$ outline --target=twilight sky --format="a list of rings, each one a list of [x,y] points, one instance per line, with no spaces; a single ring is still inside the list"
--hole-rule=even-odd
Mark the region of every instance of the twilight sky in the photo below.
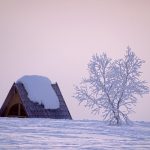
[[[87,72],[87,64],[93,54],[98,53],[106,52],[109,57],[116,58],[123,57],[127,46],[129,45],[136,54],[137,56],[146,61],[142,68],[143,74],[142,78],[147,81],[149,87],[150,79],[150,72],[149,68],[150,64],[150,0],[20,0],[0,0],[0,71],[0,106],[1,106],[13,83],[19,78],[24,75],[30,75],[34,74],[46,76],[53,82],[58,82],[59,86],[71,113],[74,119],[101,119],[100,116],[91,115],[89,110],[85,109],[83,105],[78,106],[78,101],[72,97],[74,91],[72,86],[79,84],[81,78],[86,76]],[[146,95],[142,98],[139,98],[137,105],[134,109],[136,113],[130,115],[130,118],[134,120],[141,120],[150,121],[150,95]]]

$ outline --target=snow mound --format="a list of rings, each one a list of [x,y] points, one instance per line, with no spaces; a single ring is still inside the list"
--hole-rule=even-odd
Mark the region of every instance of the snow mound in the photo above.
[[[8,118],[2,117],[4,118],[0,118],[0,150],[15,150],[20,149],[27,150],[31,149],[32,150],[42,150],[46,149],[57,150],[150,150],[150,122],[134,122],[132,126],[110,126],[106,125],[107,123],[99,121],[85,120],[72,120],[54,119],[28,118],[24,119],[20,118]]]
[[[51,81],[46,77],[34,75],[30,76],[24,76],[20,78],[17,82],[18,83],[22,83],[24,86],[28,94],[28,97],[31,101],[36,102],[40,104],[43,104],[45,109],[58,109],[60,106],[59,100],[54,90],[51,85]]]

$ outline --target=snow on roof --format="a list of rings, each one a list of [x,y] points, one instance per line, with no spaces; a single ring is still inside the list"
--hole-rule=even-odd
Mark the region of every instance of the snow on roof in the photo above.
[[[31,75],[33,76],[24,76],[22,77],[18,80],[17,81],[18,83],[22,83],[24,86],[28,94],[28,97],[31,101],[36,102],[40,104],[43,104],[45,109],[56,109],[60,107],[59,99],[58,98],[54,90],[51,85],[51,81],[46,77],[35,75]]]

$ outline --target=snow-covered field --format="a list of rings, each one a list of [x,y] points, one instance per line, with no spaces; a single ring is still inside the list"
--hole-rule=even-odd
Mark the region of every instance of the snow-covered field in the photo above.
[[[79,149],[102,150],[109,149],[114,150],[119,149],[136,150],[150,150],[150,122],[135,122],[130,126],[124,126],[120,127],[114,126],[109,126],[102,122],[98,121],[82,121],[62,120],[40,119],[34,119],[4,118],[0,118],[0,150],[19,149],[37,149],[35,150],[42,149],[74,150]]]

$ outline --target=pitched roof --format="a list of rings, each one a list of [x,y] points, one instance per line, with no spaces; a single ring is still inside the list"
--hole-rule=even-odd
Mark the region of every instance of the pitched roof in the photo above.
[[[27,94],[28,94],[24,87],[25,86],[21,83],[14,83],[9,92],[8,95],[1,108],[0,115],[1,116],[5,116],[4,114],[8,104],[12,97],[15,92],[16,91],[19,95],[20,100],[22,104],[27,115],[27,117],[32,118],[45,118],[62,119],[72,119],[66,104],[59,88],[58,84],[51,84],[58,97],[60,103],[60,107],[57,109],[44,109],[44,106],[34,102],[29,99]]]

